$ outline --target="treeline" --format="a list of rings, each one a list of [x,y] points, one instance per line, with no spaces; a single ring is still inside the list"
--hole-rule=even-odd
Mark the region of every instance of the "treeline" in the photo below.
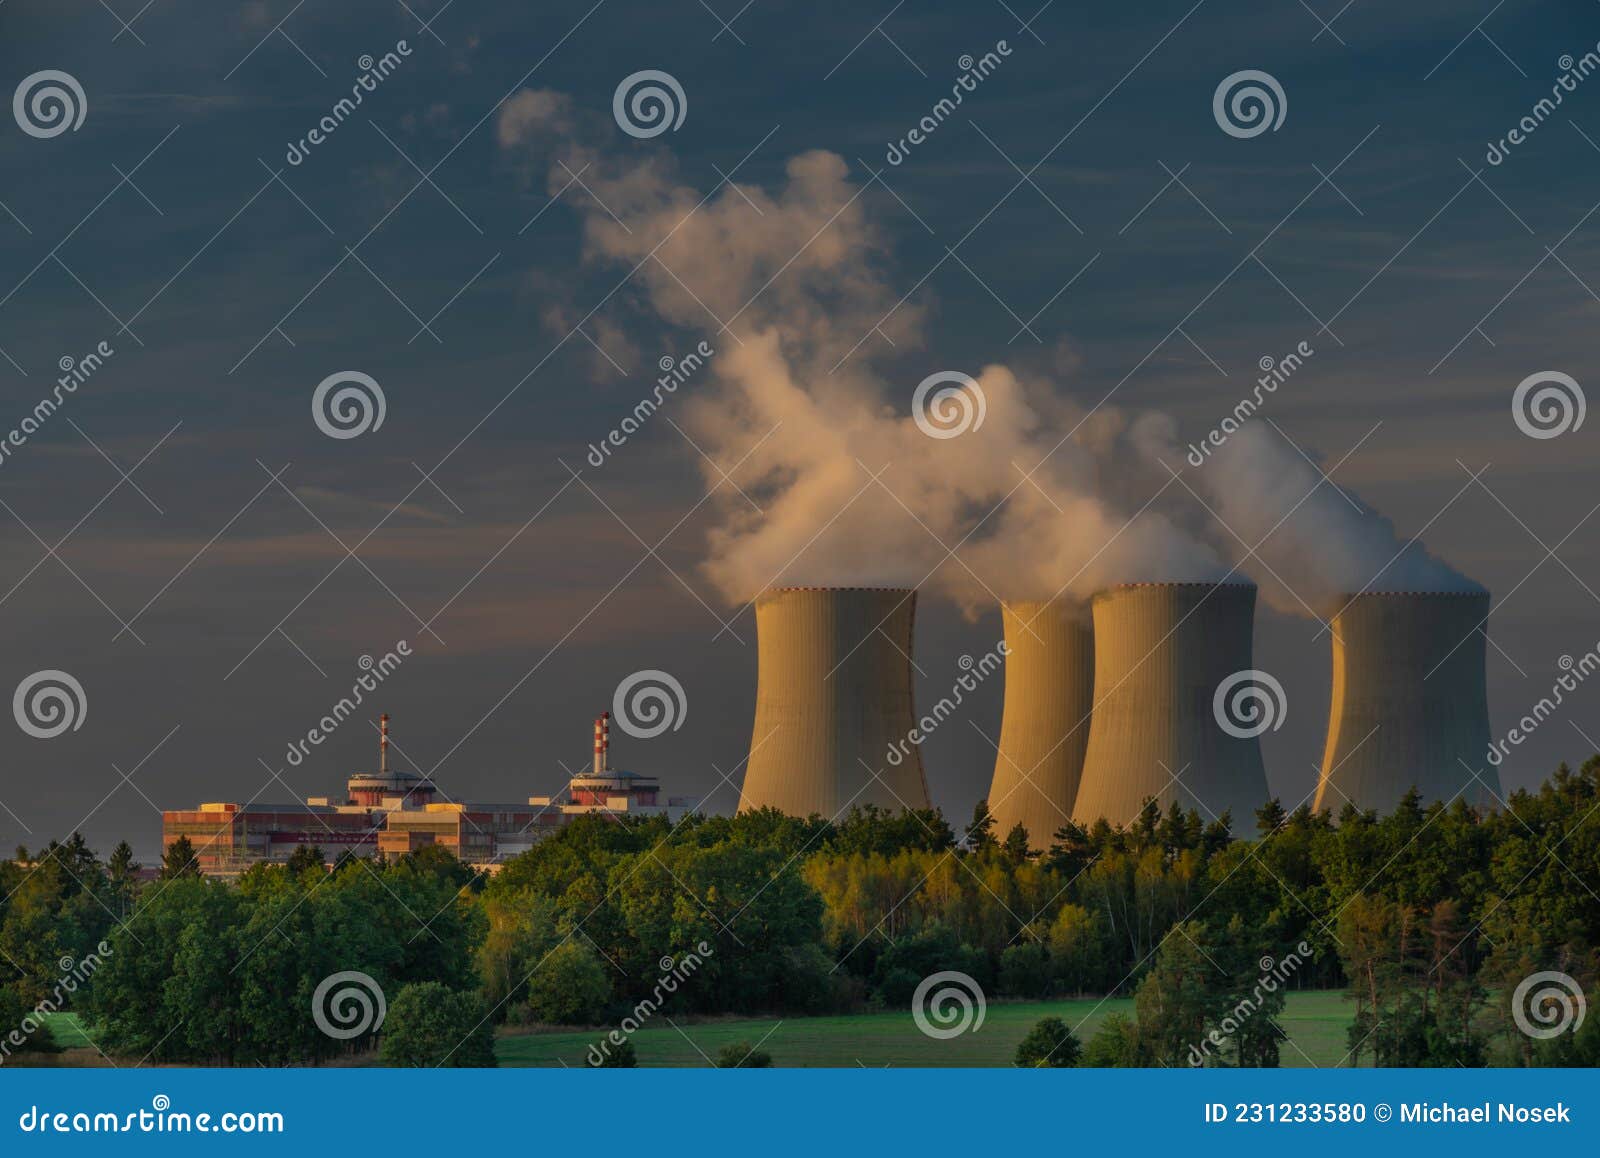
[[[619,823],[584,817],[485,879],[436,848],[389,863],[343,858],[331,873],[309,849],[288,866],[257,865],[235,884],[201,880],[185,844],[169,849],[160,880],[135,886],[126,846],[102,864],[79,838],[0,865],[0,1033],[23,1020],[58,985],[62,959],[108,948],[88,982],[57,1004],[77,1011],[100,1049],[152,1061],[234,1064],[332,1060],[382,1044],[385,1059],[401,1064],[490,1064],[496,1025],[615,1025],[674,1014],[804,1014],[907,1006],[920,981],[944,969],[968,973],[991,999],[1133,994],[1135,1017],[1113,1019],[1081,1049],[1085,1065],[1276,1065],[1283,1038],[1275,1020],[1290,990],[1344,988],[1352,996],[1351,1059],[1389,1065],[1600,1064],[1600,1017],[1577,1033],[1539,1042],[1515,1030],[1509,1003],[1519,981],[1540,970],[1560,970],[1594,992],[1600,929],[1600,756],[1489,813],[1407,799],[1391,814],[1286,812],[1274,801],[1253,817],[1255,831],[1150,804],[1128,827],[1065,825],[1044,853],[1030,853],[1021,830],[999,835],[982,807],[959,835],[939,812],[857,811],[837,823],[765,813]],[[332,1037],[310,1015],[319,984],[344,970],[368,974],[389,1000],[382,1033]]]

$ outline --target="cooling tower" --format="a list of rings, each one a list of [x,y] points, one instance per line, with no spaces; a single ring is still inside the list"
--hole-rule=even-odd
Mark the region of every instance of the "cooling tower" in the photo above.
[[[740,812],[770,806],[797,817],[818,814],[831,819],[853,807],[874,805],[893,811],[930,806],[918,747],[908,741],[914,728],[911,664],[915,593],[909,589],[811,588],[770,589],[757,598],[758,680],[754,733],[739,805]],[[898,763],[889,761],[891,748],[897,751]]]
[[[1257,739],[1253,734],[1232,734],[1221,726],[1214,704],[1219,689],[1238,673],[1251,670],[1255,586],[1241,583],[1154,583],[1119,586],[1094,597],[1095,702],[1074,819],[1088,825],[1102,818],[1113,824],[1128,824],[1151,796],[1164,808],[1176,801],[1208,821],[1228,810],[1235,834],[1254,835],[1254,812],[1268,800],[1269,793]]]
[[[1054,833],[1070,820],[1079,785],[1088,737],[1094,673],[1094,636],[1086,617],[1070,605],[1058,602],[1007,602],[1002,608],[1007,649],[1003,717],[995,770],[987,800],[997,836],[1003,839],[1017,824],[1024,825],[1032,848],[1048,849]]]
[[[1485,674],[1486,635],[1480,629],[1490,612],[1488,592],[1367,593],[1351,597],[1330,623],[1333,639],[1332,695],[1324,759],[1314,807],[1338,813],[1348,800],[1363,809],[1390,810],[1411,786],[1420,789],[1424,803],[1461,797],[1469,803],[1487,807],[1500,792],[1497,772],[1486,763],[1489,735]]]

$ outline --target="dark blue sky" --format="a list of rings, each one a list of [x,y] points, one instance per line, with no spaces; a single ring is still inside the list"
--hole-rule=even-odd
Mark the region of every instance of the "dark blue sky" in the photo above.
[[[792,156],[823,149],[843,157],[881,242],[871,268],[927,316],[924,344],[869,352],[908,413],[912,388],[932,370],[1003,363],[1049,379],[1066,399],[1171,414],[1181,443],[1201,438],[1249,390],[1258,360],[1309,340],[1317,354],[1269,404],[1272,421],[1399,527],[1496,592],[1489,697],[1497,736],[1550,688],[1561,660],[1597,646],[1596,422],[1548,441],[1525,437],[1511,418],[1511,391],[1538,370],[1591,381],[1600,274],[1600,79],[1586,80],[1498,166],[1484,156],[1600,37],[1600,3],[1305,3],[961,4],[623,3],[184,2],[99,2],[10,0],[0,7],[0,92],[47,68],[72,74],[88,101],[80,129],[43,139],[0,127],[0,429],[12,429],[51,391],[59,363],[108,342],[115,354],[0,466],[0,688],[45,668],[72,672],[88,695],[83,727],[48,741],[5,728],[0,841],[37,843],[78,826],[102,846],[124,836],[153,856],[162,805],[327,793],[376,753],[366,722],[349,724],[297,769],[283,753],[355,680],[358,657],[414,645],[374,708],[392,712],[398,749],[458,797],[518,800],[555,789],[588,755],[589,723],[628,672],[663,667],[687,689],[685,726],[650,742],[617,737],[618,762],[662,775],[672,792],[710,792],[748,749],[755,674],[754,620],[731,615],[700,570],[715,515],[695,448],[667,423],[654,423],[598,470],[584,456],[650,387],[656,362],[717,333],[665,322],[628,270],[586,255],[580,190],[551,201],[546,157],[502,143],[504,103],[526,88],[564,93],[604,150],[675,165],[675,180],[705,196],[736,166],[739,186],[776,189]],[[1264,740],[1273,788],[1292,804],[1311,791],[1326,721],[1327,643],[1314,621],[1262,610],[1256,656],[1288,689],[1289,722]],[[964,818],[987,785],[999,723],[998,685],[924,750],[936,802]],[[1000,624],[926,598],[918,618],[922,692],[936,699]],[[1513,788],[1592,751],[1600,689],[1586,687],[1501,769]],[[643,68],[670,72],[688,98],[682,128],[646,142],[624,136],[609,119],[616,84]],[[313,389],[346,368],[372,375],[387,398],[383,427],[351,440],[328,439],[310,419]],[[1220,131],[1211,101],[1220,80],[1244,68],[1270,72],[1287,95],[1282,127],[1244,140]],[[355,84],[362,58],[405,40],[411,54],[298,166],[284,156]],[[884,153],[949,91],[962,65],[1006,40],[1010,55],[901,165]]]

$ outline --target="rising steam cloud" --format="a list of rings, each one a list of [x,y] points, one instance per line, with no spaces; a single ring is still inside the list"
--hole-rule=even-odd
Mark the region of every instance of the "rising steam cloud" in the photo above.
[[[696,441],[761,509],[728,487],[720,488],[704,573],[730,602],[743,602],[770,585],[919,585],[976,607],[1003,599],[1082,599],[1118,582],[1216,580],[1238,556],[1231,541],[1178,504],[1145,504],[1168,478],[1158,459],[1173,462],[1171,422],[1160,415],[1132,416],[1109,406],[1090,413],[1064,397],[1058,384],[1021,369],[989,364],[974,375],[983,399],[983,421],[954,438],[932,438],[918,425],[910,402],[920,380],[941,367],[923,357],[925,313],[890,286],[886,246],[842,157],[815,150],[791,158],[780,187],[725,186],[707,198],[679,181],[666,154],[630,148],[624,160],[589,145],[610,124],[588,123],[560,93],[524,91],[506,103],[497,126],[501,145],[543,177],[552,196],[582,180],[567,196],[583,215],[585,260],[616,267],[664,322],[708,335],[715,347],[706,382],[684,396],[681,411]],[[1394,530],[1373,514],[1351,521],[1344,499],[1324,487],[1277,532],[1268,559],[1289,587],[1358,589],[1379,569]],[[1284,513],[1274,505],[1309,491],[1317,476],[1295,452],[1251,428],[1205,468],[1218,514],[1253,542]],[[1383,581],[1443,583],[1430,569],[1466,582],[1420,549],[1386,571]],[[1263,582],[1275,604],[1305,609],[1247,557],[1238,568]],[[909,374],[884,370],[889,361],[920,368]],[[718,469],[705,466],[708,485],[721,481]]]
[[[1246,558],[1240,567],[1258,581],[1267,600],[1280,610],[1324,616],[1338,609],[1350,595],[1362,591],[1479,591],[1483,588],[1428,551],[1420,542],[1401,540],[1391,521],[1333,483],[1324,481],[1315,466],[1265,424],[1245,423],[1196,475],[1217,518],[1252,546],[1261,543],[1256,557]]]

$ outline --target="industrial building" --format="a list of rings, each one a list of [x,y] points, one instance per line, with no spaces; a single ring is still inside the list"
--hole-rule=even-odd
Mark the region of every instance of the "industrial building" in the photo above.
[[[1459,592],[1370,592],[1352,596],[1331,621],[1333,683],[1325,751],[1314,807],[1337,813],[1349,802],[1362,809],[1391,810],[1408,789],[1418,788],[1424,801],[1462,799],[1487,808],[1501,795],[1497,770],[1484,762],[1489,740],[1485,666],[1490,594],[1482,591]]]
[[[309,803],[267,804],[258,803],[208,802],[186,810],[165,810],[162,814],[163,850],[181,837],[187,837],[195,848],[200,871],[209,876],[234,876],[258,861],[284,862],[300,846],[316,846],[335,856],[347,851],[358,856],[371,856],[376,850],[377,827],[381,823],[369,809]]]
[[[1034,849],[1046,849],[1062,824],[1130,823],[1150,798],[1164,809],[1176,803],[1212,819],[1229,812],[1236,835],[1251,836],[1255,811],[1271,797],[1255,728],[1225,726],[1219,703],[1222,691],[1257,673],[1252,656],[1255,586],[1248,583],[1121,584],[1093,596],[1090,621],[1072,603],[1013,601],[1002,605],[1007,655],[1003,720],[988,801],[998,834],[1022,825]],[[771,807],[791,815],[833,818],[869,804],[892,812],[930,807],[913,694],[914,590],[901,588],[771,588],[757,598],[758,672],[754,726],[739,811]],[[1316,810],[1390,809],[1414,786],[1426,802],[1457,799],[1486,808],[1500,798],[1497,772],[1483,763],[1489,744],[1485,665],[1490,595],[1476,590],[1441,592],[1367,592],[1350,597],[1331,622],[1333,686]],[[508,804],[448,800],[430,777],[388,767],[388,715],[381,717],[379,768],[350,775],[343,798],[311,797],[302,803],[213,802],[163,813],[163,846],[188,836],[207,875],[232,876],[259,862],[282,862],[303,846],[338,854],[398,856],[435,844],[487,872],[583,815],[681,818],[699,805],[693,798],[663,797],[657,777],[611,767],[608,712],[595,720],[593,764],[556,794]]]
[[[1048,602],[1009,601],[1002,605],[1006,650],[1004,706],[996,762],[987,802],[997,833],[1003,837],[1020,823],[1027,832],[1032,849],[1048,849],[1055,832],[1071,820],[1082,774],[1093,703],[1094,637],[1085,609],[1055,599]]]
[[[897,764],[886,756],[916,730],[911,669],[915,596],[911,589],[791,587],[770,589],[757,597],[758,675],[754,731],[739,806],[741,812],[771,806],[791,815],[833,818],[853,807],[873,805],[892,811],[928,808],[929,800],[919,748],[914,745]]]
[[[489,872],[581,815],[599,815],[621,822],[637,817],[665,816],[675,822],[698,806],[696,799],[674,797],[661,804],[659,781],[654,777],[609,767],[609,712],[595,721],[594,763],[590,772],[572,778],[560,794],[529,797],[524,804],[447,801],[429,777],[388,768],[388,714],[380,716],[380,758],[378,771],[353,773],[347,780],[344,800],[312,796],[304,804],[204,803],[195,809],[163,811],[163,849],[184,835],[193,843],[201,871],[209,876],[234,877],[259,862],[282,863],[300,847],[317,847],[333,858],[341,854],[399,856],[433,844],[448,849],[462,861]]]
[[[1222,727],[1213,708],[1216,691],[1229,677],[1252,668],[1253,616],[1257,589],[1250,583],[1134,583],[1108,589],[1093,597],[1095,699],[1081,779],[1073,811],[1076,822],[1126,824],[1134,819],[1147,799],[1154,798],[1164,810],[1174,802],[1211,820],[1228,811],[1236,834],[1252,834],[1254,812],[1270,798],[1257,736],[1233,734]]]

